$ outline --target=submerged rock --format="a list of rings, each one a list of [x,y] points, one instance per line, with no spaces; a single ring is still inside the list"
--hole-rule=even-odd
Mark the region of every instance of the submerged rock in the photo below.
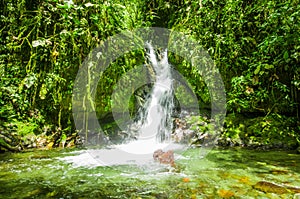
[[[300,188],[287,186],[281,185],[276,184],[274,183],[263,181],[258,181],[253,187],[258,190],[262,191],[266,193],[284,194],[287,193],[300,193]]]

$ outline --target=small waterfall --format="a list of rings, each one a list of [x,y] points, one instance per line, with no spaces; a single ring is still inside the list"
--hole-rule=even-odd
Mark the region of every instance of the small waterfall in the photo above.
[[[89,149],[85,151],[87,152],[80,155],[79,159],[75,156],[68,160],[70,162],[83,161],[85,164],[95,166],[105,166],[130,164],[143,165],[153,165],[153,155],[154,151],[161,149],[165,151],[170,150],[175,150],[179,151],[186,146],[172,142],[171,137],[172,127],[173,129],[172,113],[174,109],[174,100],[173,81],[171,73],[171,68],[167,56],[167,49],[163,52],[160,59],[158,61],[155,51],[151,45],[147,44],[149,59],[155,73],[155,79],[153,87],[143,107],[139,111],[135,122],[129,127],[128,132],[132,133],[138,131],[139,135],[137,136],[137,140],[132,140],[129,142],[125,142],[122,144],[110,145],[109,148],[99,149]]]
[[[174,100],[173,81],[171,73],[171,68],[168,62],[167,54],[167,50],[164,51],[162,55],[160,60],[158,60],[155,51],[151,45],[147,42],[147,47],[149,51],[147,55],[154,70],[155,74],[155,79],[153,87],[151,92],[143,107],[139,109],[137,120],[133,125],[136,129],[137,126],[139,135],[137,136],[137,140],[131,141],[131,142],[115,146],[119,149],[128,153],[135,154],[151,154],[151,158],[154,151],[158,149],[162,149],[166,150],[171,149],[180,149],[184,147],[171,141],[171,134],[173,126],[172,115],[174,108]]]
[[[154,70],[156,78],[152,91],[149,98],[146,102],[144,108],[140,110],[139,116],[140,134],[138,139],[153,139],[155,138],[157,142],[170,142],[170,135],[172,130],[173,124],[171,116],[174,109],[174,99],[173,84],[170,67],[167,56],[167,49],[163,53],[160,61],[157,60],[157,57],[153,48],[148,42],[147,46],[149,50],[148,56],[151,64]]]

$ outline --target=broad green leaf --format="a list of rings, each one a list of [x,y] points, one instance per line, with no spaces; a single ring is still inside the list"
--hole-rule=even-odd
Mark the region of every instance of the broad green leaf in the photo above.
[[[269,69],[274,68],[274,65],[272,65],[266,64],[265,67],[265,69]]]
[[[266,72],[262,70],[262,71],[259,72],[259,75],[262,75]],[[268,74],[268,72],[265,73]]]
[[[285,60],[286,62],[289,57],[288,51],[285,51],[283,57]]]
[[[254,72],[255,76],[256,75],[259,73],[260,69],[260,65],[258,65]]]

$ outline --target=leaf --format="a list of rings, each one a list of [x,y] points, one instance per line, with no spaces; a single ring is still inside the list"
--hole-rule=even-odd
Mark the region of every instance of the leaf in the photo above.
[[[83,4],[87,7],[91,7],[95,5],[96,4],[93,4],[89,2],[90,3]]]
[[[61,142],[66,142],[67,138],[66,134],[63,133],[61,137]]]
[[[272,65],[266,64],[265,67],[265,69],[269,69],[274,68],[274,65]]]
[[[57,4],[57,7],[63,9],[67,9],[68,7],[68,5],[67,4],[63,5],[61,4]]]
[[[47,144],[47,149],[52,149],[52,147],[54,144],[54,142],[51,142]]]
[[[39,95],[40,99],[45,99],[47,93],[47,89],[45,84],[42,84],[42,86],[40,90]]]
[[[41,46],[51,45],[53,43],[51,41],[47,39],[42,39],[44,40],[34,40],[32,43],[32,47],[36,47]]]
[[[36,40],[32,42],[32,47],[43,46],[46,44],[45,40]]]
[[[252,81],[253,85],[257,85],[259,83],[259,79],[258,76],[254,76],[252,79]]]
[[[24,81],[24,84],[26,88],[30,88],[37,80],[37,78],[35,74],[34,73],[32,74],[27,75],[23,81]]]
[[[65,29],[61,31],[60,34],[71,34],[66,30]]]
[[[255,76],[256,75],[259,73],[260,69],[260,65],[258,65],[254,72]]]
[[[285,51],[283,57],[285,60],[286,62],[289,57],[288,51]]]

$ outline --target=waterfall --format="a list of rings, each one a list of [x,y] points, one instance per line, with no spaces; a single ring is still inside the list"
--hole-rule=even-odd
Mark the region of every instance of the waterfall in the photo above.
[[[118,145],[115,147],[130,154],[152,154],[155,150],[160,149],[178,149],[184,147],[180,145],[173,143],[171,139],[171,134],[173,126],[172,115],[174,108],[174,100],[173,81],[171,73],[171,66],[168,62],[167,53],[167,49],[162,53],[160,61],[159,59],[158,61],[155,51],[151,45],[152,44],[147,43],[147,47],[149,51],[147,55],[155,73],[155,79],[153,87],[143,107],[139,109],[137,116],[137,121],[133,125],[134,127],[138,127],[138,133],[137,140],[132,141],[128,143]]]
[[[126,164],[149,165],[153,164],[153,152],[161,148],[163,151],[174,150],[178,151],[184,148],[184,145],[172,142],[171,135],[173,126],[172,113],[174,109],[174,100],[173,79],[171,73],[171,66],[168,62],[167,54],[167,50],[157,57],[154,49],[148,42],[146,46],[148,50],[147,56],[155,74],[155,80],[152,89],[149,93],[143,107],[139,109],[136,120],[132,122],[127,131],[133,134],[138,131],[137,139],[124,142],[120,144],[111,145],[107,148],[97,149],[90,149],[86,150],[87,154],[80,154],[83,156],[78,159],[74,156],[70,161],[87,161],[84,163],[96,166],[125,165]]]
[[[140,111],[139,116],[140,134],[138,139],[153,139],[155,138],[157,142],[169,142],[173,124],[171,116],[174,109],[174,101],[173,82],[170,67],[167,56],[167,50],[163,51],[162,57],[160,61],[157,60],[157,57],[153,48],[148,42],[147,47],[149,51],[148,55],[150,63],[154,70],[156,79],[155,80],[153,88],[145,105]]]

